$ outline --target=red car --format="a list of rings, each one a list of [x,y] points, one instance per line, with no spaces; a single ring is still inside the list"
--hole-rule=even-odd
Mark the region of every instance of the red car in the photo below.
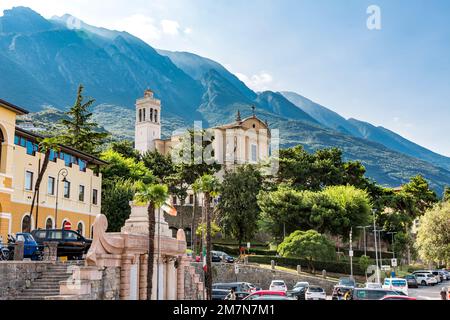
[[[286,296],[286,292],[282,291],[281,291],[262,290],[258,291],[257,291],[251,294],[242,300],[252,300],[257,297],[264,296]]]
[[[387,295],[380,299],[381,300],[417,300],[416,298],[407,296],[395,295]]]

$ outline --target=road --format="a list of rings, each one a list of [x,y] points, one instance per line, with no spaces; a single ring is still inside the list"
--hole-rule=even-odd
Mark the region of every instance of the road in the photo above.
[[[416,289],[414,288],[410,288],[409,291],[409,296],[417,298],[419,300],[440,300],[440,291],[442,287],[450,287],[450,281],[446,281],[441,283],[434,286],[418,286],[420,287]]]

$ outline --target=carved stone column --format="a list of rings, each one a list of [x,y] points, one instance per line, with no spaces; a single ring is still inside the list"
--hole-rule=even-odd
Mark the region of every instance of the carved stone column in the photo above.
[[[189,264],[189,258],[186,256],[180,256],[178,259],[178,267],[176,272],[177,274],[177,300],[185,300],[185,271],[187,267]]]
[[[148,284],[147,273],[148,267],[147,269],[148,263],[148,254],[142,254],[144,255],[140,255],[140,266],[139,275],[140,273],[139,280],[139,299],[142,300],[147,300],[147,288]]]
[[[120,290],[120,299],[123,300],[129,300],[130,294],[130,270],[132,262],[134,255],[128,254],[124,254],[123,256],[122,254],[121,269]]]

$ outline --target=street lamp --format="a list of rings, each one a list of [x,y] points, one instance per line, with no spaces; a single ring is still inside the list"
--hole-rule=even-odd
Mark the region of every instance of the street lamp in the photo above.
[[[366,228],[368,228],[371,226],[369,225],[367,226],[357,226],[357,228],[359,228],[363,229],[364,245],[364,255],[367,256],[366,237]]]
[[[373,212],[373,222],[374,236],[374,240],[376,263],[376,267],[377,283],[380,283],[380,278],[378,262],[377,242],[377,234],[376,223],[376,219],[375,214],[376,210],[375,209],[371,212]]]
[[[392,249],[393,259],[395,259],[395,254],[394,239],[394,234],[399,233],[397,232],[387,232],[387,234],[391,234],[392,236]]]
[[[57,216],[58,212],[58,206],[59,188],[59,180],[60,175],[63,177],[62,182],[67,182],[67,180],[66,178],[68,174],[68,170],[65,168],[63,168],[58,172],[57,177],[57,182],[56,195],[55,214],[55,228],[57,228],[58,224]]]

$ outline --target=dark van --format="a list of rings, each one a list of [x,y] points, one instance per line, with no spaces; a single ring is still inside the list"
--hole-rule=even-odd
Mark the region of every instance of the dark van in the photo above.
[[[34,238],[39,245],[43,246],[45,242],[58,242],[57,253],[57,257],[66,256],[70,259],[74,259],[78,260],[82,259],[84,254],[89,250],[92,240],[85,238],[76,231],[60,229],[40,229],[36,230],[32,230],[32,234]]]

